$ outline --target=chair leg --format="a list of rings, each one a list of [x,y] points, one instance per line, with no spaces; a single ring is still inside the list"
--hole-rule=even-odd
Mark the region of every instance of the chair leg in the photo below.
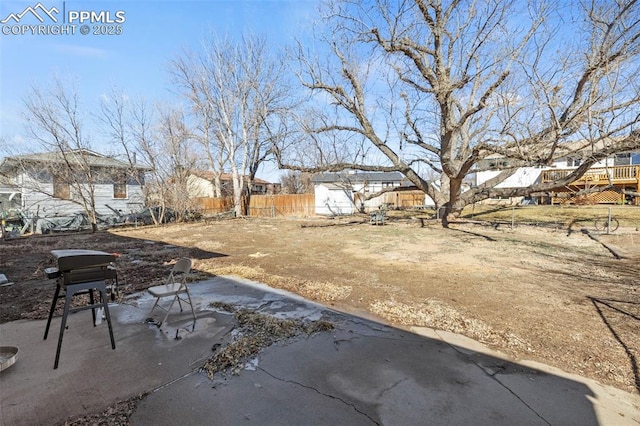
[[[190,296],[190,293],[188,289],[187,290],[186,292],[189,300],[189,302],[188,302],[191,308],[192,313],[194,320],[194,324],[196,320],[196,317],[192,300]]]
[[[161,324],[162,325],[164,325],[166,321],[175,302],[178,297],[177,293],[173,299],[172,299],[171,303],[166,311],[166,314]]]
[[[177,295],[178,302],[180,310],[180,312],[183,312],[183,309],[181,303],[181,298]]]
[[[160,297],[157,297],[155,302],[153,306],[151,311],[150,311],[149,315],[151,315],[151,314],[154,310],[158,304],[160,300]]]

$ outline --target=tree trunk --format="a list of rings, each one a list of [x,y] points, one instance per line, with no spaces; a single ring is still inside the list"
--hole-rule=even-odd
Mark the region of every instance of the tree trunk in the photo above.
[[[461,192],[462,182],[462,178],[448,178],[448,184],[449,200],[444,205],[441,220],[443,228],[448,228],[451,221],[459,216],[464,206],[459,201],[459,196]]]
[[[243,190],[242,205],[243,215],[248,216],[250,215],[250,205],[251,195],[250,190],[246,189],[247,190]]]

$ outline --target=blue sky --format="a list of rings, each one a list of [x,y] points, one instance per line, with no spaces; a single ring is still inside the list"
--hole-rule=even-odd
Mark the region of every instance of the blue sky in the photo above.
[[[115,85],[130,96],[142,96],[148,100],[159,99],[174,100],[167,63],[185,48],[198,49],[203,38],[212,33],[218,36],[238,37],[246,30],[265,37],[274,48],[289,44],[306,30],[317,17],[317,0],[282,0],[118,1],[37,0],[29,1],[4,1],[0,2],[0,21],[41,3],[45,10],[58,9],[51,14],[59,19],[56,24],[41,12],[42,24],[30,11],[17,22],[10,18],[0,34],[0,137],[19,151],[22,144],[29,145],[23,138],[24,128],[21,117],[22,101],[33,85],[46,88],[54,75],[77,80],[81,99],[88,112],[98,108],[100,97]],[[49,35],[9,34],[22,31],[19,26],[41,24],[57,25],[72,12],[92,12],[109,12],[109,19],[116,20],[116,11],[123,11],[126,20],[121,24],[122,35],[80,35],[80,23],[76,22],[75,34]],[[92,32],[95,24],[86,22]]]

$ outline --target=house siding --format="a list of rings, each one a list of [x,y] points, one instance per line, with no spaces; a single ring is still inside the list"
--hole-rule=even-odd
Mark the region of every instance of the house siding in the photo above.
[[[200,198],[210,198],[214,197],[214,188],[213,184],[209,181],[205,179],[198,176],[192,174],[188,176],[187,181],[187,190],[191,197]]]
[[[576,202],[575,197],[570,193],[576,193],[588,187],[608,185],[612,185],[618,190],[602,191],[602,195],[594,195],[580,196],[580,202],[601,203],[627,203],[640,205],[640,197],[627,194],[627,196],[620,195],[623,190],[640,192],[639,169],[634,168],[634,163],[640,163],[640,152],[632,152],[614,155],[593,164],[587,172],[580,178],[564,187],[551,192],[547,198],[540,198],[539,202],[555,202],[554,194],[562,193],[563,195],[558,198],[559,202]],[[535,184],[553,181],[567,176],[582,163],[581,157],[577,156],[558,159],[551,167],[522,167],[516,170],[514,174],[496,186],[496,188],[522,188],[531,186]],[[499,174],[498,170],[488,170],[475,173],[476,184],[480,185]],[[511,197],[509,202],[519,202],[523,197]]]
[[[569,159],[564,158],[554,162],[554,166],[548,167],[522,167],[516,170],[515,173],[496,186],[496,188],[512,188],[527,187],[540,182],[542,171],[548,170],[559,169],[576,168],[571,164]],[[479,185],[497,176],[501,172],[496,170],[489,170],[476,173],[476,184]],[[613,166],[614,161],[612,157],[593,164],[592,168]]]
[[[353,197],[353,193],[351,189],[343,188],[330,184],[318,184],[315,188],[315,213],[319,215],[328,215],[332,216],[347,215],[353,214],[355,210]]]
[[[362,207],[366,210],[373,210],[385,202],[385,197],[379,196],[365,201],[364,197],[391,187],[395,188],[401,187],[403,178],[402,174],[395,172],[362,172],[358,173],[346,172],[344,173],[329,173],[317,175],[313,178],[316,203],[315,213],[319,215],[346,215],[353,214]]]
[[[30,215],[47,216],[70,216],[84,211],[82,205],[76,202],[52,197],[47,194],[53,194],[53,184],[49,182],[40,182],[23,173],[17,180],[22,192],[22,210]],[[96,205],[96,212],[100,215],[110,215],[114,213],[107,205],[114,209],[127,213],[139,210],[144,205],[144,196],[142,186],[127,184],[127,198],[113,198],[113,183],[94,185],[94,197]],[[75,191],[72,186],[70,193],[73,199]]]
[[[187,190],[190,196],[194,198],[211,198],[216,197],[213,182],[212,183],[213,175],[208,178],[200,176],[196,174],[190,174],[187,178]],[[251,191],[252,195],[258,195],[268,193],[273,184],[262,180],[258,178],[255,178],[252,183]],[[233,196],[233,182],[230,175],[224,172],[221,178],[221,191],[223,196]],[[248,183],[248,177],[244,176],[244,182],[245,188]]]

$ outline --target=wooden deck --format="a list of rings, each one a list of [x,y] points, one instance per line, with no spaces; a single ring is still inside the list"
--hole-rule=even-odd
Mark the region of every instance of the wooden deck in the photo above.
[[[554,192],[551,196],[551,204],[567,202],[582,202],[590,204],[623,204],[631,202],[632,204],[640,205],[640,196],[629,197],[615,190],[625,189],[640,193],[640,165],[630,165],[628,166],[617,166],[597,168],[593,168],[586,172],[582,177],[566,186],[564,191],[560,190]],[[555,170],[546,170],[541,173],[541,180],[543,183],[560,179],[565,177],[571,173],[575,169],[557,169]],[[613,190],[606,190],[584,195],[578,201],[571,195],[581,190],[602,186],[612,186]]]

